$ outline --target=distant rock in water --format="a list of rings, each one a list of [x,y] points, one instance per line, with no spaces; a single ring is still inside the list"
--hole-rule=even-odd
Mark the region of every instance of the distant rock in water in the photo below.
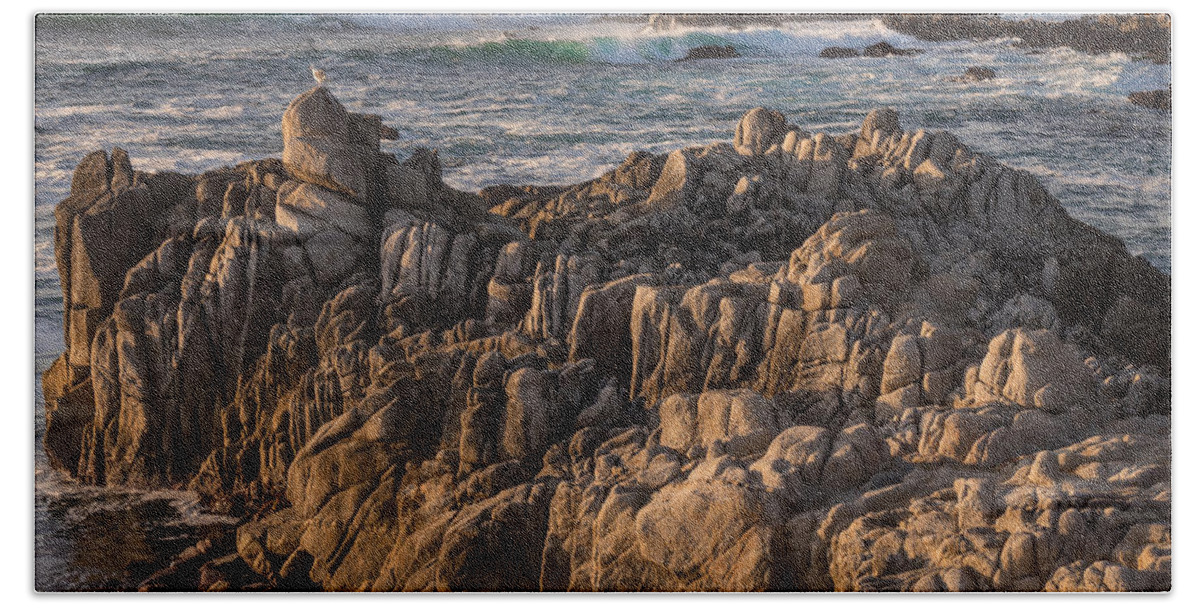
[[[977,82],[996,78],[996,72],[990,68],[978,66],[971,66],[963,74],[949,79],[955,82]]]
[[[56,206],[55,250],[63,291],[66,350],[44,374],[45,448],[54,466],[92,484],[187,488],[245,518],[232,538],[195,546],[143,585],[148,589],[542,591],[958,590],[1145,591],[1171,588],[1171,285],[1168,277],[1113,237],[1073,218],[1033,175],[977,152],[946,131],[907,130],[893,108],[875,108],[853,132],[812,133],[775,109],[753,108],[731,127],[731,140],[660,153],[636,152],[597,178],[566,186],[495,186],[470,194],[446,185],[437,151],[418,149],[402,161],[378,146],[390,132],[376,115],[352,113],[320,86],[299,96],[284,112],[282,155],[192,175],[138,172],[121,149],[91,153],[76,167],[70,195]]]
[[[1171,111],[1172,107],[1172,94],[1171,87],[1165,90],[1157,90],[1136,92],[1129,94],[1128,99],[1134,104],[1145,107],[1158,110]]]
[[[918,54],[922,52],[920,49],[904,49],[895,47],[884,41],[865,47],[862,54],[867,57],[909,56]]]
[[[833,46],[824,49],[817,55],[821,58],[848,58],[859,57],[860,53],[858,49],[850,47]]]
[[[686,56],[677,61],[683,61],[705,59],[714,59],[737,58],[741,56],[733,45],[703,45],[689,50]]]
[[[880,42],[866,47],[861,51],[857,48],[836,46],[824,48],[819,54],[819,58],[843,58],[864,57],[879,58],[893,56],[909,56],[921,53],[922,49],[904,49],[895,47],[885,41]]]
[[[976,40],[1003,38],[1020,38],[1021,44],[1036,48],[1068,47],[1091,54],[1122,52],[1149,59],[1157,64],[1171,61],[1171,16],[1165,13],[1155,14],[1111,14],[1091,15],[1060,21],[1049,21],[1033,18],[1016,20],[995,15],[946,14],[885,14],[880,17],[884,25],[895,31],[929,41]]]

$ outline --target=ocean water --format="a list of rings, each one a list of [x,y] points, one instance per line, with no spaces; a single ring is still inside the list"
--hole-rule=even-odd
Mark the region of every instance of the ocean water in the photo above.
[[[795,125],[836,134],[856,129],[868,110],[894,106],[906,128],[948,129],[973,148],[1036,174],[1073,216],[1124,239],[1130,251],[1171,272],[1171,115],[1131,105],[1125,97],[1132,91],[1166,88],[1171,67],[1136,61],[1123,54],[1087,55],[1068,49],[1029,50],[1016,39],[927,43],[890,31],[874,20],[813,20],[745,27],[648,27],[644,19],[587,15],[126,16],[41,16],[35,35],[35,366],[39,375],[62,350],[61,295],[53,253],[53,206],[68,193],[73,166],[89,151],[116,146],[129,150],[135,169],[197,172],[282,153],[280,118],[289,100],[313,85],[308,66],[315,63],[329,74],[328,86],[349,109],[380,114],[401,136],[382,146],[402,159],[417,147],[439,148],[447,183],[466,191],[497,183],[572,183],[595,177],[637,149],[658,152],[731,139],[736,121],[746,110],[761,105],[783,111]],[[36,574],[38,588],[117,588],[135,585],[145,571],[225,521],[205,514],[187,492],[142,493],[84,487],[50,469],[40,446],[44,423],[40,391],[35,404]],[[861,47],[881,41],[926,52],[910,57],[819,60],[818,51],[831,45]],[[689,49],[704,44],[733,45],[741,58],[679,62]],[[950,80],[975,65],[993,67],[998,78],[975,84]]]

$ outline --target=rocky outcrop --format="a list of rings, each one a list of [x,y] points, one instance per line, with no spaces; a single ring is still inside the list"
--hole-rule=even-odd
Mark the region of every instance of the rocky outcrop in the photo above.
[[[208,588],[369,590],[1162,590],[1170,587],[1170,280],[1111,237],[1074,220],[1033,177],[973,151],[948,132],[905,131],[897,111],[877,108],[850,134],[811,133],[772,109],[754,108],[733,127],[733,140],[656,155],[638,152],[601,177],[573,186],[494,186],[472,195],[445,186],[436,152],[420,149],[403,162],[379,151],[380,119],[346,112],[326,89],[301,94],[284,115],[284,159],[257,161],[193,177],[135,172],[123,152],[90,154],[77,168],[71,195],[59,205],[56,243],[64,294],[68,350],[42,378],[47,404],[46,450],[56,466],[94,484],[192,487],[216,508],[246,515],[230,546],[180,557]],[[179,566],[146,584],[159,589],[183,577]]]
[[[1036,48],[1049,48],[1065,46],[1092,54],[1122,52],[1149,59],[1157,63],[1169,63],[1171,56],[1171,21],[1169,13],[1154,14],[1113,14],[1087,15],[1071,19],[1050,21],[1035,18],[1013,19],[997,15],[972,14],[885,14],[880,16],[884,25],[895,31],[931,41],[1009,38],[1019,38],[1024,45]]]
[[[1026,591],[1152,591],[1170,589],[1170,522],[1169,459],[1164,445],[1151,437],[1165,420],[1148,420],[1132,428],[1103,432],[1061,449],[1037,451],[1019,458],[1014,471],[958,477],[950,486],[898,505],[859,516],[832,539],[830,570],[835,589],[887,591],[980,591],[1000,589]]]

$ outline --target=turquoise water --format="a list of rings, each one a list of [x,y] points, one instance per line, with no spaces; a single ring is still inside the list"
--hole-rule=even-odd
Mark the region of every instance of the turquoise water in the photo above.
[[[464,15],[42,17],[37,21],[35,107],[35,361],[39,373],[61,352],[61,294],[53,257],[53,205],[68,193],[72,168],[88,151],[119,146],[128,150],[136,169],[196,172],[281,153],[280,117],[290,99],[312,86],[310,63],[326,69],[331,90],[352,110],[379,113],[401,136],[383,147],[403,158],[417,146],[439,148],[448,183],[467,191],[497,183],[571,183],[594,177],[639,148],[657,152],[731,138],[736,121],[747,109],[761,105],[777,109],[808,130],[838,133],[856,129],[868,109],[886,105],[899,109],[905,128],[948,129],[976,149],[1036,174],[1074,216],[1124,239],[1130,250],[1167,272],[1171,271],[1171,116],[1129,104],[1125,96],[1134,91],[1167,87],[1171,67],[1133,61],[1122,54],[1090,56],[1067,49],[1029,51],[1014,40],[928,44],[890,31],[874,21],[815,21],[746,28],[679,28],[657,31],[633,19],[580,15]],[[105,514],[127,513],[136,496],[79,487],[49,470],[37,448],[38,581],[112,580],[79,569],[72,543],[83,534],[72,521],[104,521]],[[139,512],[119,534],[157,538],[168,528],[187,538],[196,534],[193,503],[183,494]],[[825,46],[865,46],[881,40],[926,51],[913,57],[825,60],[816,57]],[[733,45],[743,58],[677,63],[691,48],[705,44]],[[977,84],[949,80],[973,65],[992,67],[998,78]],[[40,393],[35,405],[38,446],[42,428]],[[105,526],[88,524],[88,534],[103,534]],[[141,570],[126,568],[130,581]]]

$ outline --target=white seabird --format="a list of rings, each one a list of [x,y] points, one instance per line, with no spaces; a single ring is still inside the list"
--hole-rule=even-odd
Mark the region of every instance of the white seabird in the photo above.
[[[313,78],[315,79],[319,86],[323,86],[326,80],[326,74],[324,70],[317,68],[312,64],[310,64],[310,68]]]

